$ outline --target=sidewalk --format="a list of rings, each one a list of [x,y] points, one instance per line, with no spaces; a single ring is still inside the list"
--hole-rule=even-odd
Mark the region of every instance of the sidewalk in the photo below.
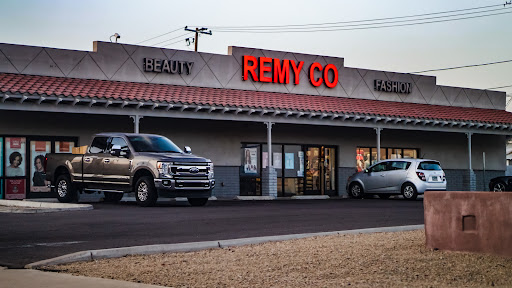
[[[0,266],[0,287],[20,288],[25,287],[56,288],[67,288],[71,287],[80,288],[87,288],[91,287],[100,288],[131,288],[140,287],[144,288],[157,287],[164,287],[130,282],[115,280],[78,276],[73,276],[68,274],[51,272],[43,272],[38,270],[26,269],[7,269]]]

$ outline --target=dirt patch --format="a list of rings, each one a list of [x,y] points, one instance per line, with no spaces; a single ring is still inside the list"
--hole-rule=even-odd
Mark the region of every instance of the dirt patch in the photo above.
[[[44,268],[71,274],[121,280],[173,287],[343,287],[347,286],[368,287],[405,287],[474,287],[491,286],[512,287],[512,260],[488,255],[455,252],[435,251],[425,248],[425,236],[423,230],[406,232],[328,236],[221,249],[215,249],[186,253],[174,253],[140,256],[132,256],[88,262],[81,262]]]

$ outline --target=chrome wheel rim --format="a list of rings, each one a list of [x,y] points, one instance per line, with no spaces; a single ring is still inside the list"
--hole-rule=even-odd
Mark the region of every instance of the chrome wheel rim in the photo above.
[[[361,188],[357,185],[353,185],[351,190],[352,196],[357,197],[359,196],[361,192]]]
[[[503,183],[498,183],[494,185],[494,187],[493,191],[496,192],[501,192],[505,191],[505,187]]]
[[[405,186],[404,191],[404,197],[409,198],[413,197],[414,193],[414,190],[412,186]]]
[[[137,193],[139,200],[143,202],[147,200],[148,198],[148,186],[145,182],[141,182],[138,187],[137,189]]]
[[[57,190],[59,197],[63,198],[64,197],[67,195],[68,188],[67,181],[65,180],[60,180],[57,186]]]

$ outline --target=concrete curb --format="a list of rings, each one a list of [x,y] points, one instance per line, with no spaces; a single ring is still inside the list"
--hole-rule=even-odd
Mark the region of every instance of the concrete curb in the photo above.
[[[89,210],[93,209],[93,206],[89,204],[75,204],[61,203],[43,202],[29,201],[7,200],[0,200],[0,206],[14,207],[35,208],[44,208],[64,210]]]
[[[278,197],[271,196],[237,196],[233,199],[237,200],[248,201],[254,201],[263,200],[261,201],[276,200],[277,198]]]
[[[326,195],[298,195],[296,196],[292,196],[291,199],[304,200],[317,200],[330,199],[330,196]]]
[[[210,249],[232,247],[281,241],[305,238],[319,236],[360,234],[384,232],[398,232],[424,229],[424,225],[411,225],[407,226],[402,226],[375,228],[371,228],[341,231],[310,233],[282,235],[278,236],[270,236],[211,241],[170,244],[152,245],[138,246],[108,249],[82,251],[32,263],[25,265],[26,269],[33,269],[44,266],[64,264],[73,262],[84,261],[89,261],[108,258],[118,258],[130,255],[188,252]]]

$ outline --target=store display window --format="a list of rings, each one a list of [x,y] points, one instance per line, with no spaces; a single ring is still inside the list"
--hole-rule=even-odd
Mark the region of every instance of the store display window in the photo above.
[[[374,147],[356,147],[356,168],[358,172],[364,171],[366,169],[371,165],[377,162],[377,149]],[[413,148],[389,148],[380,148],[380,160],[390,159],[411,158],[417,158],[419,154],[419,149]]]

